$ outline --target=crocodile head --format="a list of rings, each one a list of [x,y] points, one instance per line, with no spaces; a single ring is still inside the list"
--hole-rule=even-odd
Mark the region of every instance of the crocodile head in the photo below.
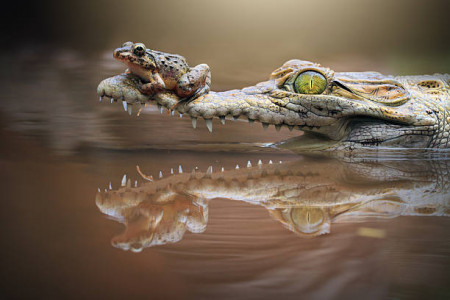
[[[395,77],[373,72],[337,73],[316,63],[298,60],[290,60],[271,74],[269,80],[244,89],[221,92],[211,92],[186,103],[181,101],[172,92],[162,92],[149,98],[138,91],[139,79],[127,74],[120,75],[107,79],[100,83],[98,90],[99,95],[122,100],[129,105],[135,102],[143,103],[154,101],[167,108],[175,108],[179,113],[188,114],[192,117],[194,128],[198,117],[205,118],[208,129],[212,131],[212,118],[217,117],[224,121],[226,116],[230,115],[235,118],[246,117],[250,122],[259,121],[265,127],[272,125],[279,129],[283,126],[304,131],[305,135],[298,139],[286,141],[279,146],[303,150],[316,150],[355,149],[374,146],[420,148],[445,148],[449,147],[448,136],[450,120],[446,115],[449,109],[448,93],[449,75]]]

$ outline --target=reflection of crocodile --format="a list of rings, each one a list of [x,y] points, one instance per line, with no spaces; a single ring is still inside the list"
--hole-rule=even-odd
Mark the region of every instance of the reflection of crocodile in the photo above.
[[[132,74],[122,74],[102,81],[98,87],[98,95],[111,97],[111,101],[121,99],[125,106],[133,104],[140,105],[152,100],[156,101],[158,105],[168,108],[176,107],[179,113],[190,114],[195,129],[198,117],[203,117],[209,130],[212,131],[212,120],[215,116],[223,122],[228,114],[236,118],[243,116],[247,117],[249,122],[258,121],[265,127],[274,124],[277,130],[286,125],[291,130],[295,128],[305,131],[305,135],[301,137],[301,143],[295,144],[291,143],[288,147],[302,150],[337,149],[355,149],[367,146],[404,147],[411,148],[449,148],[450,116],[450,105],[449,92],[450,76],[446,74],[415,76],[385,76],[375,72],[348,73],[338,73],[311,62],[296,60],[291,60],[273,72],[269,80],[248,88],[223,92],[211,92],[185,104],[171,91],[164,91],[152,96],[143,95],[138,88],[143,85],[141,78]]]
[[[303,160],[296,163],[288,163],[267,165],[257,164],[256,166],[221,172],[213,172],[211,167],[204,173],[178,174],[150,182],[138,187],[131,187],[131,181],[122,180],[122,186],[117,190],[106,190],[97,194],[95,202],[101,211],[126,225],[126,231],[112,240],[114,246],[135,251],[139,251],[146,247],[180,241],[186,229],[194,233],[204,232],[208,218],[208,200],[216,198],[224,198],[243,201],[264,207],[268,210],[271,217],[281,222],[290,230],[304,237],[312,237],[330,232],[330,224],[336,222],[354,222],[366,220],[371,217],[380,218],[390,218],[402,215],[427,216],[425,215],[447,216],[449,212],[450,191],[448,187],[449,181],[450,160],[378,163],[373,162],[360,164],[344,163],[337,160]],[[153,181],[153,177],[147,177],[141,173],[143,177]]]

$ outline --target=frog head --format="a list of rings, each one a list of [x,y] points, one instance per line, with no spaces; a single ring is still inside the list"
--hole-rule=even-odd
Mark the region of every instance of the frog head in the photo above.
[[[152,71],[156,69],[156,66],[154,58],[151,54],[149,49],[142,43],[125,42],[121,47],[114,50],[113,55],[115,59],[124,63],[128,66],[130,72],[135,74],[143,78],[147,78],[147,74]]]

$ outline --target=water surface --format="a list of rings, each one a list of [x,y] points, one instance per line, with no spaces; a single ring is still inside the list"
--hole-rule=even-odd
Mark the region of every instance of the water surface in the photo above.
[[[8,298],[29,296],[74,298],[121,297],[200,299],[222,298],[257,299],[278,297],[320,299],[365,298],[421,299],[449,297],[449,160],[448,155],[379,156],[348,160],[300,155],[260,146],[299,135],[284,128],[279,133],[272,127],[266,131],[258,124],[228,120],[225,127],[215,120],[212,135],[200,121],[196,130],[192,129],[189,118],[162,114],[152,105],[139,117],[129,116],[119,104],[99,103],[94,89],[101,79],[118,73],[122,69],[105,54],[99,54],[91,60],[71,51],[59,51],[52,61],[44,63],[30,54],[21,54],[3,71],[11,74],[2,83],[1,134],[2,241],[2,294]],[[147,181],[137,172],[136,165],[148,176],[153,175],[154,182]],[[195,193],[178,193],[189,186],[195,187]],[[193,168],[198,171],[193,179],[189,175]],[[210,179],[206,173],[210,165],[213,171]],[[223,166],[225,170],[222,180],[218,177]]]

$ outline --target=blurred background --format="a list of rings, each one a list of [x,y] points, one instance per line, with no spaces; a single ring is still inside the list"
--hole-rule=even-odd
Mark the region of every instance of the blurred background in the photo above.
[[[252,147],[253,143],[271,143],[301,134],[283,129],[278,133],[273,126],[264,132],[260,124],[249,125],[246,120],[230,121],[224,127],[215,119],[211,135],[201,119],[194,131],[189,118],[162,114],[152,105],[139,117],[125,113],[121,103],[99,102],[96,87],[101,80],[122,73],[126,67],[112,59],[112,51],[126,41],[142,42],[149,48],[183,55],[191,66],[206,62],[212,70],[212,89],[217,91],[245,87],[267,79],[270,73],[288,60],[295,58],[317,62],[338,71],[376,71],[387,74],[426,74],[450,72],[450,1],[446,0],[296,0],[189,0],[184,1],[116,0],[73,1],[10,1],[0,11],[2,46],[0,50],[0,184],[1,272],[0,295],[5,298],[43,297],[50,298],[114,298],[125,297],[187,299],[215,298],[254,299],[283,296],[296,298],[301,295],[314,299],[353,298],[384,299],[448,299],[450,238],[448,217],[403,217],[363,224],[382,230],[386,238],[377,239],[358,236],[358,224],[339,224],[328,237],[302,240],[268,217],[267,210],[247,203],[219,199],[211,204],[210,225],[204,236],[187,234],[184,240],[172,247],[155,247],[136,254],[112,248],[110,240],[125,227],[108,219],[94,206],[97,187],[119,186],[124,172],[132,179],[141,180],[136,173],[136,164],[155,178],[161,169],[165,175],[181,164],[186,171],[197,166],[204,171],[212,164],[217,171],[223,165],[227,170],[251,162],[302,160],[306,158],[268,148]],[[389,188],[402,188],[404,183],[392,183],[386,170]]]

